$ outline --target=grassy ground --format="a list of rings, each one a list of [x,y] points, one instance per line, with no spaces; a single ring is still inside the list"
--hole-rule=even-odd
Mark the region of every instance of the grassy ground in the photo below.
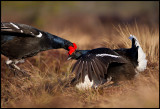
[[[131,42],[128,38],[130,34],[137,36],[142,48],[146,54],[148,62],[146,71],[140,73],[138,77],[131,81],[123,81],[120,86],[110,87],[106,89],[86,90],[82,91],[75,89],[77,88],[71,87],[65,88],[64,85],[75,75],[71,73],[72,64],[76,61],[67,61],[67,51],[62,49],[58,50],[51,50],[39,53],[39,54],[31,58],[28,58],[24,64],[19,64],[19,66],[28,72],[32,76],[30,78],[18,76],[15,77],[9,70],[5,64],[6,57],[1,54],[1,107],[6,108],[11,107],[15,108],[20,107],[76,107],[105,107],[109,108],[118,107],[123,108],[127,107],[131,108],[136,107],[142,108],[146,107],[150,107],[154,108],[159,107],[159,29],[151,29],[145,25],[141,25],[136,24],[132,25],[117,25],[113,26],[113,29],[98,27],[102,30],[100,35],[95,34],[93,35],[84,33],[79,30],[75,28],[72,28],[72,32],[68,30],[61,33],[54,31],[54,33],[61,37],[68,39],[73,42],[77,43],[79,49],[91,49],[99,47],[118,48],[127,48],[131,46]]]

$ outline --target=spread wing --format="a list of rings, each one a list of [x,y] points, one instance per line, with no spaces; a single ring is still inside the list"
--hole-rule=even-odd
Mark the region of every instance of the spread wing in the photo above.
[[[114,62],[117,63],[122,63],[122,64],[127,62],[127,60],[122,57],[115,52],[109,49],[107,49],[107,52],[98,52],[98,50],[93,52],[93,51],[90,52],[82,56],[81,57],[81,58],[77,60],[77,61],[74,65],[72,71],[76,73],[76,80],[82,80],[80,81],[84,82],[85,76],[87,73],[88,75],[88,76],[91,82],[94,79],[92,78],[96,78],[101,81],[102,77],[103,79],[106,73],[107,75],[107,69],[108,71],[109,64]]]
[[[19,24],[10,22],[4,22],[2,23],[1,21],[1,35],[4,35],[2,34],[7,35],[22,36],[27,36],[40,37],[45,33],[31,26],[23,24]]]

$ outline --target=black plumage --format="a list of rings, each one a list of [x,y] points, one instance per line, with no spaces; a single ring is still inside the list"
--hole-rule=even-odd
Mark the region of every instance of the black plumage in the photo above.
[[[17,61],[29,57],[31,57],[42,51],[45,51],[51,49],[55,49],[64,48],[64,49],[69,51],[69,47],[72,46],[73,48],[73,43],[72,43],[69,41],[52,34],[40,30],[28,25],[23,24],[19,24],[11,22],[5,22],[1,23],[1,53],[5,56],[9,58],[9,62],[8,60],[6,63],[14,68],[14,69],[19,70],[18,66],[14,65],[19,62]]]
[[[71,84],[85,84],[85,80],[86,81],[91,81],[87,84],[92,84],[89,86],[94,87],[100,86],[99,85],[111,80],[112,81],[115,83],[117,83],[122,80],[128,80],[133,79],[138,72],[139,72],[139,68],[142,63],[142,61],[146,64],[147,62],[146,58],[145,60],[145,55],[141,48],[136,37],[131,35],[130,38],[132,41],[132,47],[130,48],[111,49],[107,48],[98,48],[90,50],[76,50],[76,52],[72,54],[69,58],[74,59],[78,60],[77,61],[73,66],[72,72],[75,72],[75,77],[72,81]],[[142,69],[145,69],[146,66],[145,65],[143,66],[144,68]],[[80,87],[86,87],[86,85],[82,86]],[[88,76],[88,80],[86,78],[86,76]],[[139,56],[138,54],[139,52]]]

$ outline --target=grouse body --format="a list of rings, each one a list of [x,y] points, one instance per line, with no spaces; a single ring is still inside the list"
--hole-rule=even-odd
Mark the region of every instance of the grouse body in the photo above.
[[[132,42],[132,47],[130,48],[111,49],[107,48],[98,48],[90,50],[78,50],[69,57],[72,59],[76,59],[77,61],[74,65],[72,71],[76,73],[75,77],[71,82],[71,84],[76,86],[77,88],[81,89],[92,88],[90,87],[95,88],[102,84],[104,84],[106,82],[112,81],[117,84],[119,81],[124,80],[130,80],[134,78],[138,73],[139,72],[144,71],[144,69],[146,69],[147,62],[145,53],[143,51],[136,37],[132,35],[128,38],[130,38]]]
[[[15,70],[20,70],[20,69],[16,64],[21,61],[18,61],[29,57],[31,57],[42,51],[45,51],[51,49],[56,49],[63,48],[66,50],[68,50],[70,54],[72,54],[76,48],[75,49],[76,45],[75,44],[70,42],[70,41],[64,39],[52,34],[43,31],[28,25],[24,24],[19,24],[11,22],[5,22],[1,23],[1,53],[5,56],[9,58],[9,60],[5,62],[8,65],[12,68],[17,69]]]

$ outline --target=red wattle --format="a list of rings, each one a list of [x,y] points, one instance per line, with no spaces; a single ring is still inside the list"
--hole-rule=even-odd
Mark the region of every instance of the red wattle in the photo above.
[[[73,44],[73,47],[71,46],[68,47],[69,50],[68,55],[70,55],[76,50],[77,46],[74,42]]]
[[[71,46],[68,47],[69,50],[73,49],[75,49]]]
[[[77,46],[74,42],[73,45],[74,49],[78,48],[77,47]]]
[[[74,49],[70,49],[70,52],[69,50],[68,55],[70,55],[76,50]]]

